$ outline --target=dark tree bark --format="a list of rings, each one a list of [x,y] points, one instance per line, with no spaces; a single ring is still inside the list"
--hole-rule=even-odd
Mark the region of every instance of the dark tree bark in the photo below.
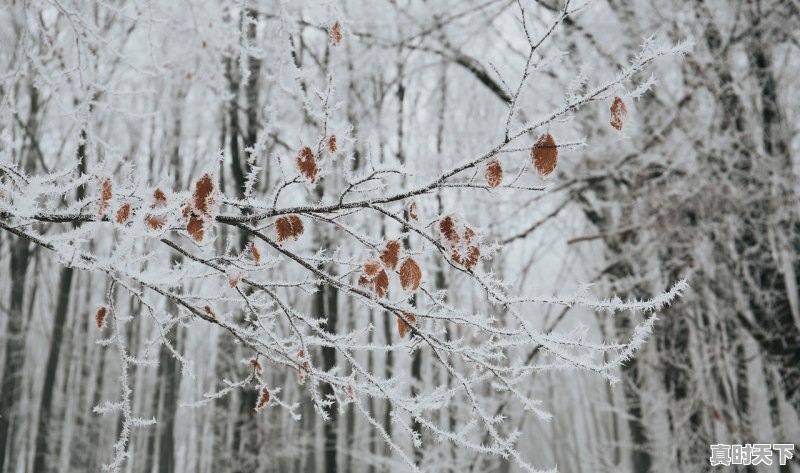
[[[64,333],[64,328],[68,312],[73,275],[73,268],[69,267],[61,269],[56,309],[53,324],[53,332],[51,338],[50,350],[45,371],[42,397],[40,401],[38,427],[35,446],[33,472],[43,472],[51,470],[51,464],[48,460],[49,454],[49,436],[53,395],[56,387],[56,375],[58,369]]]
[[[25,320],[23,304],[29,263],[32,252],[26,239],[15,239],[11,245],[10,269],[9,273],[11,290],[6,335],[5,364],[0,392],[0,473],[7,465],[8,471],[15,473],[19,451],[16,447],[16,424],[21,414],[17,411],[22,392],[22,377],[25,359]],[[39,97],[37,88],[31,83],[29,87],[30,101],[29,117],[25,126],[28,133],[28,141],[36,141],[37,117],[39,110]],[[36,165],[33,143],[29,143],[23,156],[25,172],[32,173],[36,171]]]

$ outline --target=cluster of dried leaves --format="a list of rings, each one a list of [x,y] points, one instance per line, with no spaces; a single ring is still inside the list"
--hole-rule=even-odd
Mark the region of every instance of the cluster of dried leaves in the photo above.
[[[144,218],[145,224],[152,230],[159,230],[166,224],[166,217],[163,215],[146,214]],[[167,205],[167,198],[164,192],[160,188],[155,188],[153,195],[153,201],[150,206],[151,211],[165,208]]]
[[[278,242],[283,242],[290,239],[297,240],[304,233],[304,225],[302,219],[296,215],[288,215],[276,219],[275,224],[276,234]]]
[[[460,221],[460,219],[452,214],[443,218],[439,222],[439,233],[441,234],[444,246],[448,249],[454,262],[463,266],[470,270],[478,263],[481,253],[480,244],[477,240],[475,232],[472,228]]]

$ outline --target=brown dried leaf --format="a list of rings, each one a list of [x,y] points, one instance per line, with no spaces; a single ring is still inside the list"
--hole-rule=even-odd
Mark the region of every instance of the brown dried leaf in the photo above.
[[[131,206],[128,202],[120,207],[117,211],[116,216],[116,222],[121,225],[125,224],[129,220],[131,211]]]
[[[416,291],[419,287],[422,277],[422,272],[417,263],[411,258],[407,258],[402,264],[400,268],[400,281],[403,288],[408,291]]]
[[[335,135],[331,135],[327,140],[327,149],[330,154],[334,154],[337,150],[337,139]]]
[[[618,96],[614,98],[614,99],[610,109],[611,116],[610,123],[616,130],[621,131],[623,126],[623,121],[627,116],[627,108],[623,100]]]
[[[381,270],[377,275],[374,280],[376,295],[380,298],[385,297],[388,290],[389,284],[389,280],[388,275],[385,270]]]
[[[408,321],[408,322],[399,317],[397,318],[398,328],[399,334],[401,338],[404,338],[408,333],[412,331],[412,327],[409,323],[413,324],[417,321],[413,314],[405,313],[403,314]]]
[[[299,384],[303,385],[307,376],[310,371],[310,362],[306,359],[304,350],[300,350],[297,355],[297,362],[300,367],[297,378]]]
[[[145,224],[152,230],[160,230],[165,225],[166,221],[165,216],[160,216],[146,215],[144,219]]]
[[[205,311],[208,316],[215,319],[216,317],[216,315],[210,305],[205,305],[204,308]]]
[[[105,178],[102,183],[101,188],[101,192],[99,210],[99,215],[104,216],[109,206],[109,203],[112,198],[113,194],[113,187],[112,182],[110,178]]]
[[[252,365],[257,372],[262,372],[263,370],[262,366],[259,361],[255,358],[254,358],[250,360],[250,364]]]
[[[464,231],[464,238],[467,242],[471,242],[474,236],[475,236],[475,232],[471,227],[467,226]]]
[[[400,249],[400,245],[399,241],[395,240],[391,240],[386,243],[385,249],[380,257],[381,260],[387,268],[394,270],[396,267],[399,260]]]
[[[541,135],[532,149],[531,154],[534,166],[540,176],[544,177],[552,173],[556,169],[558,154],[558,149],[552,134],[548,133]]]
[[[369,261],[364,263],[363,267],[365,276],[372,278],[376,275],[380,269],[380,264],[375,261]]]
[[[228,281],[230,288],[234,288],[237,286],[244,274],[241,270],[228,270],[227,275]]]
[[[101,306],[96,313],[95,319],[97,327],[102,330],[105,326],[106,319],[108,314],[108,310],[105,306]]]
[[[439,231],[449,242],[453,244],[457,244],[460,238],[456,229],[455,219],[451,216],[447,216],[439,222]]]
[[[201,215],[210,216],[210,208],[213,203],[213,199],[212,196],[214,188],[214,183],[212,177],[206,173],[195,183],[195,190],[193,194],[193,201],[194,207]]]
[[[307,146],[303,147],[296,158],[296,165],[299,171],[310,183],[315,183],[318,171],[314,153],[310,147]]]
[[[412,201],[408,208],[408,214],[410,219],[414,221],[417,221],[418,219],[417,206],[416,202]]]
[[[299,216],[295,215],[291,215],[287,217],[291,223],[294,232],[293,236],[298,239],[302,234],[304,230],[303,222]]]
[[[261,409],[269,402],[270,398],[270,393],[267,387],[263,387],[258,401],[256,405],[256,410],[260,410]]]
[[[329,41],[332,46],[338,46],[341,42],[343,37],[341,29],[341,23],[337,20],[334,24],[329,31]]]
[[[468,269],[472,269],[478,262],[480,258],[480,247],[476,245],[469,247],[467,256],[463,263]]]
[[[278,242],[282,242],[291,238],[297,241],[304,231],[303,223],[299,216],[295,215],[288,215],[290,216],[280,217],[275,221],[276,233]]]
[[[156,188],[153,195],[154,199],[154,203],[152,204],[151,208],[161,208],[167,206],[167,198],[164,192],[160,188]]]
[[[187,231],[190,235],[195,241],[202,241],[204,234],[204,224],[203,220],[199,216],[192,212],[187,225]]]
[[[490,188],[494,188],[498,187],[502,183],[503,177],[503,169],[501,164],[498,159],[493,159],[488,163],[486,168],[485,175],[487,183]]]
[[[254,261],[256,265],[260,264],[261,259],[261,255],[259,250],[258,250],[257,246],[253,241],[250,248]]]

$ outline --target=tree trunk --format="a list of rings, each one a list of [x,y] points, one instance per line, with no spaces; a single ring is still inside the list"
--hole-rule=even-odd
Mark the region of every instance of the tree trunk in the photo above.
[[[27,240],[19,238],[11,244],[10,271],[11,293],[6,334],[5,367],[3,373],[0,395],[0,448],[0,471],[5,471],[4,467],[8,466],[8,471],[14,473],[19,450],[15,447],[15,425],[19,418],[18,405],[20,400],[25,351],[25,341],[23,307],[25,283],[31,251]]]
[[[69,267],[61,269],[57,301],[49,354],[45,371],[42,396],[39,411],[38,429],[36,438],[33,468],[33,472],[42,472],[51,470],[48,460],[49,454],[49,439],[52,402],[64,333],[64,329],[69,307],[69,302],[73,276],[74,268]]]

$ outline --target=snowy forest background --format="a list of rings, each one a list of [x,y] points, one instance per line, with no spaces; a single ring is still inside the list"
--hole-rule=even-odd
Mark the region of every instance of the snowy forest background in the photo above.
[[[800,214],[798,176],[800,140],[800,4],[795,0],[422,0],[338,1],[4,0],[0,13],[0,472],[98,471],[153,472],[337,472],[426,471],[707,472],[710,443],[800,443]],[[797,456],[788,466],[730,467],[730,471],[800,471]]]

